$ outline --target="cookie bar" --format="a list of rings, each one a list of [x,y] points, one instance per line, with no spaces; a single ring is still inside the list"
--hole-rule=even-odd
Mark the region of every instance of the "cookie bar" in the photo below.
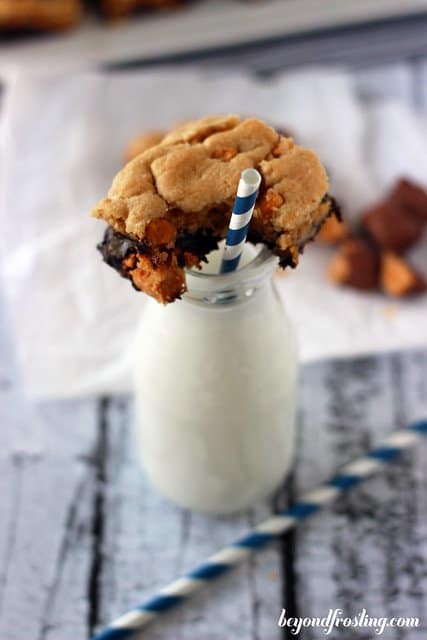
[[[116,19],[125,17],[140,9],[161,9],[172,8],[182,4],[186,0],[100,0],[101,7],[105,14],[112,19]]]
[[[49,30],[64,29],[69,28],[75,25],[79,22],[82,12],[82,5],[81,0],[0,0],[0,29],[16,29]]]
[[[138,243],[138,253],[150,258],[153,269],[159,269],[161,265],[172,265],[174,269],[196,264],[205,255],[204,250],[197,252],[197,242],[202,236],[214,244],[219,239],[225,237],[241,171],[250,167],[258,168],[262,176],[262,183],[249,230],[248,240],[265,243],[279,257],[281,266],[297,266],[299,253],[309,241],[313,239],[325,219],[335,211],[335,203],[327,194],[328,182],[325,171],[316,155],[309,150],[295,144],[291,138],[284,137],[260,120],[230,116],[212,116],[178,127],[164,137],[161,143],[144,151],[125,166],[117,175],[108,194],[93,210],[93,215],[106,221],[117,233]],[[155,296],[160,302],[168,302],[182,294],[182,287],[177,286],[175,291],[168,290],[168,300],[161,293]],[[152,286],[146,286],[139,277],[137,287],[152,294]],[[182,250],[183,244],[187,244],[187,251]]]

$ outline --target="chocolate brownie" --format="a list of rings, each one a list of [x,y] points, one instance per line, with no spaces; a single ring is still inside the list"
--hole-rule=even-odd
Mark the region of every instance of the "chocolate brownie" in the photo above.
[[[138,243],[137,253],[149,257],[153,270],[169,265],[173,270],[196,265],[205,254],[194,247],[201,234],[214,242],[225,237],[241,171],[250,167],[258,168],[262,176],[262,183],[250,227],[248,239],[265,243],[279,258],[282,266],[297,266],[299,253],[308,241],[312,240],[325,219],[334,211],[335,204],[327,194],[328,182],[325,171],[316,155],[311,151],[295,144],[291,138],[285,138],[260,120],[229,115],[208,117],[181,126],[166,135],[161,142],[138,155],[118,173],[107,196],[93,209],[93,216],[103,219],[119,234]],[[175,288],[169,286],[166,293],[158,287],[155,296],[160,302],[169,302],[183,294],[183,277],[175,280]],[[151,281],[146,287],[142,278],[134,285],[153,296]],[[188,250],[181,249],[186,241]]]
[[[82,5],[81,0],[0,0],[0,29],[15,29],[46,30],[66,29],[77,24],[81,17],[82,11]]]
[[[396,201],[389,198],[381,203],[373,207],[366,212],[362,219],[362,226],[365,231],[378,246],[382,250],[401,254],[416,244],[421,238],[425,224],[425,222],[418,214],[414,213],[410,210],[403,209]]]

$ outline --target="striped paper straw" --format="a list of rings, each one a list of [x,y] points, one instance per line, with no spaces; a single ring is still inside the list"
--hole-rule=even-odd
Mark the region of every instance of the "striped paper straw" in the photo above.
[[[318,512],[353,487],[358,485],[371,475],[381,470],[407,450],[411,448],[427,435],[427,419],[412,424],[394,433],[379,446],[375,448],[362,457],[342,467],[340,471],[328,481],[306,494],[291,507],[265,521],[227,547],[209,557],[206,561],[184,576],[171,583],[156,595],[119,618],[93,638],[93,640],[121,640],[130,637],[151,621],[165,614],[171,609],[184,602],[189,596],[245,560],[253,553],[262,549],[283,534],[294,528],[308,517]]]
[[[251,219],[261,180],[261,176],[256,169],[250,168],[243,171],[241,175],[231,217],[227,234],[220,272],[225,273],[231,272],[237,269],[248,231],[249,224]]]

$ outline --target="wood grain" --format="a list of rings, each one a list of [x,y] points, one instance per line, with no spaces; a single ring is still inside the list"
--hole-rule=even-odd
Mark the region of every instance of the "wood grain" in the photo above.
[[[313,519],[298,532],[295,558],[299,615],[326,615],[329,609],[342,608],[346,615],[353,616],[365,607],[372,616],[421,616],[427,609],[426,579],[427,535],[425,528],[425,496],[427,484],[426,458],[427,445],[423,444],[386,470],[384,474],[367,482],[336,503],[331,511]],[[322,368],[312,367],[304,378],[302,389],[301,450],[296,475],[296,488],[298,492],[303,490],[376,443],[390,431],[413,420],[427,415],[426,370],[426,354],[409,353],[399,355],[341,363],[330,363]],[[388,638],[423,638],[427,627],[423,626],[417,631],[390,632]],[[340,639],[366,637],[351,630],[341,630]],[[315,632],[306,634],[308,639],[317,637]],[[317,451],[323,452],[313,466]]]
[[[46,405],[34,414],[32,424],[37,425],[44,438],[33,438],[30,449],[26,448],[25,434],[19,446],[18,434],[14,432],[15,449],[0,457],[1,509],[0,560],[0,637],[10,640],[61,638],[86,638],[89,603],[87,595],[87,579],[91,564],[91,517],[94,487],[93,467],[88,456],[92,455],[96,425],[96,402],[78,402],[71,405],[65,403]],[[4,424],[5,417],[0,409],[0,421]]]

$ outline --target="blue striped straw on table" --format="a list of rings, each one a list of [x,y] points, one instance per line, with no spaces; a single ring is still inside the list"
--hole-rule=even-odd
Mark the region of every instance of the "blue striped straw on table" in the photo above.
[[[411,424],[407,427],[395,432],[380,445],[354,461],[347,464],[334,476],[330,480],[304,495],[294,505],[260,524],[230,545],[211,556],[204,562],[186,575],[176,580],[163,589],[156,595],[133,609],[116,620],[108,627],[95,636],[92,640],[120,640],[129,638],[151,621],[164,615],[170,610],[185,601],[188,597],[230,570],[237,565],[248,558],[251,554],[264,548],[270,543],[334,501],[338,497],[373,474],[382,470],[391,462],[395,460],[405,451],[415,446],[423,437],[427,437],[427,419]]]
[[[245,242],[256,199],[261,181],[261,176],[256,169],[249,168],[243,171],[241,175],[231,217],[227,234],[220,272],[225,273],[231,272],[237,269]]]

